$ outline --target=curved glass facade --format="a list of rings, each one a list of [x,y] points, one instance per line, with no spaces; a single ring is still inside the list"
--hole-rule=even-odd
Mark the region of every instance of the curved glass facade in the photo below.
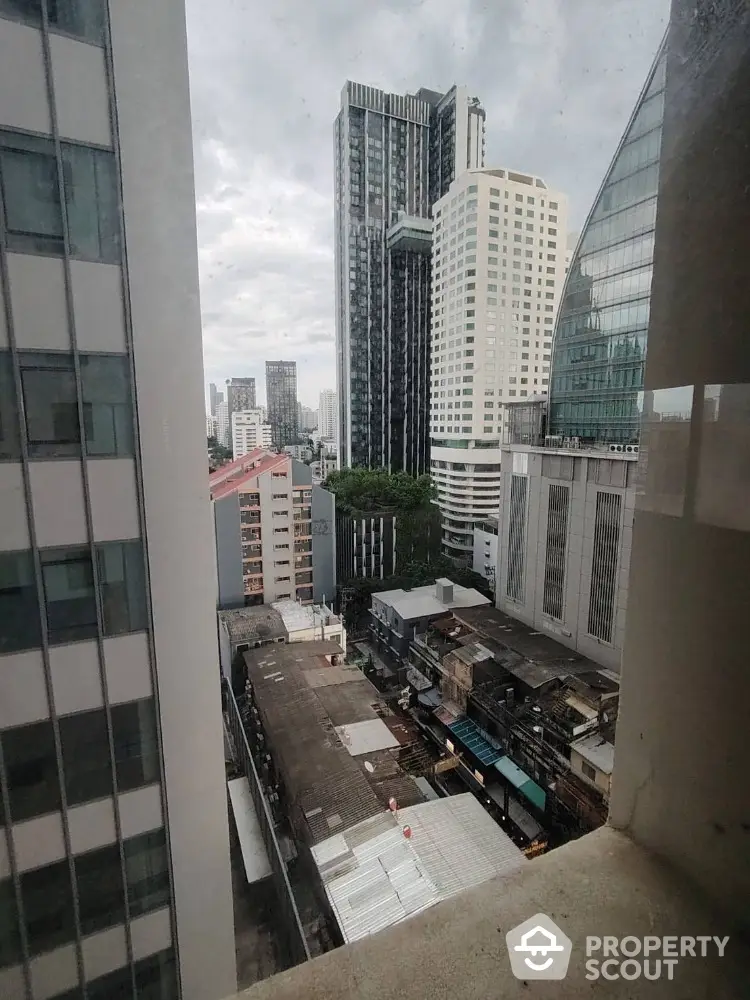
[[[642,390],[647,337],[662,124],[666,54],[663,42],[646,84],[584,228],[569,269],[554,336],[549,409],[549,433],[594,442],[636,443],[639,435],[639,394]]]

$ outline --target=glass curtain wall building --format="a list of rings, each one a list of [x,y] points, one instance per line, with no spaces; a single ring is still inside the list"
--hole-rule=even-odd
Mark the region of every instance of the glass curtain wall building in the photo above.
[[[429,454],[430,214],[432,205],[462,170],[484,164],[484,111],[463,87],[454,87],[444,95],[422,89],[415,95],[396,95],[348,81],[343,90],[341,110],[335,124],[336,321],[339,465],[378,468],[420,474],[427,471]]]
[[[287,445],[297,442],[299,434],[296,361],[266,361],[266,372],[267,419],[271,426],[272,446],[281,450]]]
[[[110,5],[104,0],[0,0],[0,996],[9,1000],[224,997],[236,988],[233,923],[220,694],[210,667],[216,660],[212,547],[201,486],[205,481],[201,346],[184,3],[180,0],[131,0]],[[180,252],[165,252],[164,232]]]
[[[643,91],[588,218],[572,260],[555,331],[550,392],[548,433],[589,443],[637,444],[638,440],[649,312],[663,111],[666,52],[663,42]]]

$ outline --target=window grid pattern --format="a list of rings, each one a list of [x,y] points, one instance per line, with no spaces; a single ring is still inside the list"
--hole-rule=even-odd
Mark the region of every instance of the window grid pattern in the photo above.
[[[607,643],[612,642],[615,604],[617,588],[618,550],[619,545],[622,495],[598,490],[597,497],[591,569],[591,587],[589,599],[588,622],[588,633]]]
[[[634,443],[638,441],[649,313],[664,96],[665,53],[663,44],[586,224],[570,266],[555,330],[552,366],[550,378],[549,433],[594,442]]]
[[[558,621],[563,620],[564,602],[566,548],[570,491],[569,487],[559,484],[549,484],[548,505],[542,611]]]
[[[521,603],[524,598],[525,556],[528,480],[526,475],[513,474],[511,478],[510,494],[508,549],[506,589],[506,596]]]
[[[81,11],[81,18],[74,24],[52,22],[52,10],[47,0],[39,0],[38,10],[52,138],[42,138],[45,181],[39,190],[50,192],[49,244],[12,245],[15,204],[9,208],[5,184],[0,184],[0,285],[5,306],[10,357],[0,363],[0,380],[6,401],[6,389],[13,388],[12,405],[23,398],[20,357],[14,332],[7,253],[9,249],[52,254],[63,258],[64,289],[71,343],[73,405],[59,411],[56,426],[85,443],[92,421],[81,370],[84,359],[77,349],[70,260],[77,258],[120,263],[122,212],[119,195],[119,167],[116,109],[112,95],[112,51],[106,5],[101,0],[78,0],[65,6],[70,12]],[[58,130],[49,33],[58,28],[97,44],[104,42],[114,152],[63,143]],[[63,885],[67,878],[71,897],[65,902],[75,944],[79,984],[86,983],[82,936],[88,928],[88,913],[76,888],[76,860],[72,850],[60,719],[56,714],[50,667],[50,641],[42,553],[37,544],[31,493],[29,431],[23,427],[15,434],[17,447],[7,455],[0,440],[0,458],[20,458],[31,548],[33,587],[41,616],[40,642],[49,717],[48,721],[54,747],[54,773],[49,776],[58,786],[65,858],[58,864]],[[118,770],[104,661],[104,619],[100,569],[94,543],[87,457],[80,451],[88,546],[86,575],[89,574],[94,604],[99,674],[104,703],[106,754],[111,768],[116,842],[113,847],[118,876],[125,886],[127,873],[118,796]],[[6,818],[4,832],[11,876],[1,883],[4,917],[15,910],[17,947],[9,954],[0,950],[2,965],[21,964],[27,998],[32,998],[31,959],[39,950],[29,936],[30,903],[24,904],[23,883],[35,872],[19,873],[12,826],[12,804],[3,752],[0,750],[0,805]],[[104,185],[114,191],[114,200],[95,203],[91,233],[81,228],[87,222],[66,189],[82,156],[86,182],[99,194]],[[122,916],[125,930],[128,965],[117,971],[119,995],[136,998],[149,990],[148,973],[140,989],[139,965],[134,963],[128,894],[124,893]],[[144,506],[139,451],[132,447],[137,437],[133,408],[113,422],[123,441],[132,436],[131,446],[135,458],[141,523]],[[156,780],[163,779],[160,737],[156,720],[152,746]],[[147,994],[155,998],[176,996],[177,965],[172,958],[175,973],[164,980],[166,987]],[[132,344],[127,284],[123,273],[123,295],[128,347]],[[140,558],[144,573],[144,598],[148,607],[146,563]],[[174,941],[174,896],[168,892]],[[71,997],[85,995],[81,985],[70,992]],[[150,657],[153,657],[153,640],[148,629]],[[6,11],[0,4],[0,31]],[[8,129],[1,147],[8,152]],[[132,356],[126,355],[132,377]],[[166,816],[162,781],[162,808]]]

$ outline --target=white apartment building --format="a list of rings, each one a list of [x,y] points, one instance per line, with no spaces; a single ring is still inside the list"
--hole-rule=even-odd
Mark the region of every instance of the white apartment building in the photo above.
[[[334,496],[312,482],[312,469],[288,455],[260,448],[216,470],[208,477],[214,527],[218,587],[217,606],[222,609],[251,604],[266,604],[285,599],[306,603],[331,598],[335,590]]]
[[[218,443],[226,447],[231,447],[231,439],[228,404],[225,399],[216,403],[216,434]]]
[[[240,458],[259,447],[270,448],[271,444],[271,425],[265,422],[261,409],[251,409],[232,413],[232,450],[234,459]]]
[[[318,432],[320,437],[328,439],[335,439],[337,430],[337,394],[335,390],[326,389],[321,392],[319,399],[318,422]]]
[[[17,3],[0,1],[0,707],[0,996],[9,1000],[129,996],[217,1000],[236,992],[236,968],[220,689],[216,679],[215,568],[205,489],[204,396],[184,0]]]
[[[471,565],[473,546],[473,524],[498,513],[500,494],[500,462],[506,403],[548,391],[552,333],[565,278],[567,198],[549,189],[541,178],[504,169],[472,169],[461,174],[433,209],[431,377],[431,468],[443,517],[443,542],[447,555]]]

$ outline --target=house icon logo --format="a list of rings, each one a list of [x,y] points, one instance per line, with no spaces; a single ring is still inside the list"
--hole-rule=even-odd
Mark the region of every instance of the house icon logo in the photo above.
[[[519,979],[561,980],[566,977],[572,950],[572,942],[555,922],[543,913],[539,913],[506,933],[506,941],[513,974]]]

